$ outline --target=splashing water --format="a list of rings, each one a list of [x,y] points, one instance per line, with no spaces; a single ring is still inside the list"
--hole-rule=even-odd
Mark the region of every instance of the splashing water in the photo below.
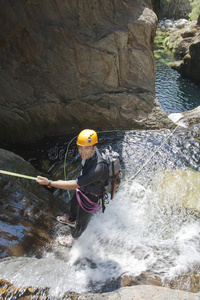
[[[87,229],[78,240],[74,243],[73,247],[69,250],[60,246],[55,246],[55,253],[49,254],[44,254],[44,258],[40,259],[24,257],[18,258],[7,258],[2,260],[0,266],[0,277],[8,280],[16,286],[34,286],[42,288],[50,287],[50,294],[56,297],[60,297],[65,293],[69,291],[82,293],[90,291],[98,291],[107,284],[109,287],[109,282],[117,281],[119,277],[125,274],[128,275],[137,276],[147,270],[151,270],[162,278],[172,278],[178,274],[187,271],[189,267],[199,262],[200,258],[199,244],[200,228],[200,224],[190,217],[184,222],[184,215],[182,211],[177,211],[174,216],[171,211],[165,211],[156,198],[152,191],[146,189],[135,181],[128,185],[124,185],[115,198],[107,207],[106,212],[95,215],[89,224]],[[57,258],[56,251],[62,251],[62,259]]]
[[[0,278],[8,280],[16,286],[33,286],[41,288],[50,287],[49,293],[53,296],[60,297],[67,292],[83,293],[88,292],[110,291],[119,287],[119,279],[124,275],[138,276],[146,271],[150,271],[159,276],[162,280],[174,278],[178,275],[185,273],[200,262],[200,222],[197,212],[189,210],[182,206],[174,205],[168,198],[168,194],[164,192],[164,197],[161,201],[161,192],[163,192],[155,181],[155,171],[163,171],[167,168],[174,169],[178,167],[186,168],[190,165],[199,172],[199,142],[195,140],[191,133],[186,134],[180,131],[166,143],[164,147],[136,179],[129,182],[125,182],[126,177],[130,177],[157,147],[169,132],[131,132],[121,135],[121,143],[119,147],[123,158],[123,165],[125,172],[124,183],[108,205],[104,214],[100,212],[93,216],[86,230],[70,249],[55,244],[53,253],[44,253],[43,258],[37,259],[32,257],[6,258],[0,261]],[[65,225],[58,225],[62,227],[61,231],[65,232]],[[59,232],[60,227],[55,229]]]

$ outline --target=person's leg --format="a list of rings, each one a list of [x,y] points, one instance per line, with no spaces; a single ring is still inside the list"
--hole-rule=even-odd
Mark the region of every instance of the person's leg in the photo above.
[[[78,213],[79,205],[76,198],[76,193],[74,193],[71,199],[71,201],[70,212],[68,216],[58,216],[57,219],[59,222],[70,226],[71,227],[75,227],[76,225],[76,221]]]
[[[86,211],[85,211],[79,204],[77,213],[78,211],[76,222],[77,220],[76,226],[72,233],[72,235],[75,239],[81,236],[81,235],[84,231],[86,229],[91,217],[92,217],[92,214]],[[94,202],[97,203],[98,199],[97,197],[93,195],[89,195],[89,199]],[[89,205],[85,199],[81,194],[80,196],[82,201],[84,205],[88,206]],[[76,201],[78,202],[77,199]]]
[[[76,196],[76,192],[74,192],[72,197],[71,199],[71,203],[69,216],[69,220],[72,222],[76,221],[77,219],[77,218],[79,211],[79,206]]]
[[[75,228],[71,228],[71,235],[70,235],[63,237],[59,237],[58,240],[61,245],[65,246],[70,247],[73,245],[74,239],[79,238],[86,228],[92,215],[92,214],[88,212],[81,208],[81,207],[78,203],[76,196],[76,193],[74,193],[71,204],[70,215],[69,219],[72,221],[76,220],[76,223]],[[90,195],[89,198],[92,201],[96,203],[98,202],[98,198],[94,195]],[[81,194],[81,199],[84,204],[88,206],[88,204],[82,195]]]
[[[92,213],[85,212],[80,206],[79,209],[79,213],[76,225],[72,233],[72,235],[75,239],[81,236],[81,235],[87,227],[87,226],[92,215],[90,214]]]

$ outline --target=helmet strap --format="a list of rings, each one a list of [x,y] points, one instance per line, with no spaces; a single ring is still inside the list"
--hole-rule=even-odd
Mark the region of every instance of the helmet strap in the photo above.
[[[91,156],[92,158],[95,152],[94,147],[94,145],[92,145],[91,148]]]

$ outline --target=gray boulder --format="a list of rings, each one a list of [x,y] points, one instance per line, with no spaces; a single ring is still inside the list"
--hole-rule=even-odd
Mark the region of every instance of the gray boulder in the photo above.
[[[83,128],[92,127],[97,129],[108,128],[154,128],[169,127],[173,125],[161,108],[155,96],[155,61],[153,53],[153,41],[156,33],[157,23],[157,17],[151,8],[151,1],[109,1],[105,0],[77,1],[66,0],[61,2],[52,0],[44,1],[0,1],[1,10],[0,27],[0,74],[1,78],[0,87],[1,96],[0,103],[0,143],[23,141],[29,141],[45,135],[61,133],[68,131],[78,131]]]

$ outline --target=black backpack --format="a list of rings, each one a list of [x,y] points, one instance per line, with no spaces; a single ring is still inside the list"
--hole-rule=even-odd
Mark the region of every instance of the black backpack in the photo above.
[[[109,193],[111,195],[111,199],[113,199],[115,191],[117,191],[119,188],[122,176],[121,169],[121,162],[120,155],[112,149],[112,148],[110,145],[105,148],[101,150],[101,155],[104,160],[108,163],[109,167],[109,175],[105,188],[105,193]]]

